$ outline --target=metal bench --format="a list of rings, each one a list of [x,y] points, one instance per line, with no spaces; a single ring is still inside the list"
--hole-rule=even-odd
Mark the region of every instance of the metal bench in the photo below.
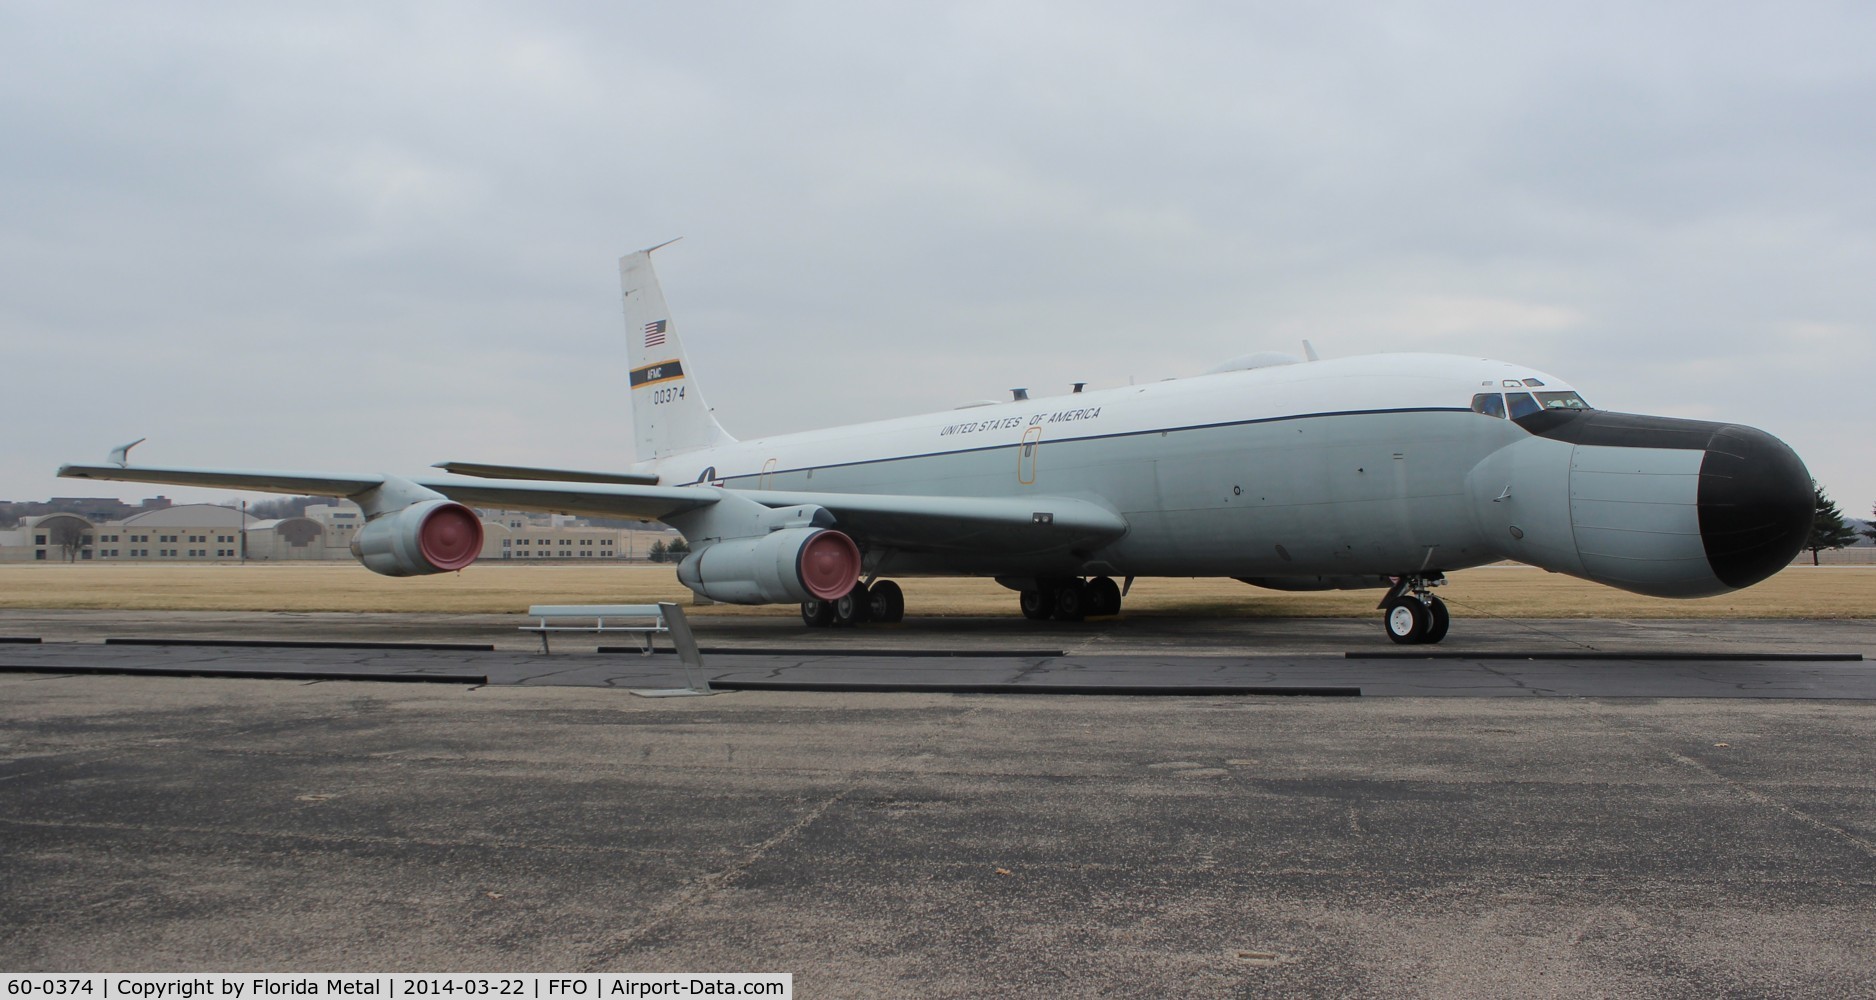
[[[659,633],[669,634],[683,669],[688,687],[680,689],[633,690],[634,694],[651,697],[712,694],[708,680],[701,677],[701,655],[681,609],[673,603],[664,602],[652,605],[536,605],[529,608],[528,615],[536,620],[536,624],[519,626],[520,630],[536,632],[541,637],[543,654],[550,654],[549,634],[555,632],[632,633],[643,643],[642,653],[649,655],[653,650],[653,637]]]
[[[535,624],[520,626],[520,630],[536,632],[541,638],[543,654],[550,653],[549,634],[557,632],[630,633],[641,643],[643,654],[652,653],[654,635],[671,632],[662,605],[537,605],[529,607],[528,616],[537,620]]]

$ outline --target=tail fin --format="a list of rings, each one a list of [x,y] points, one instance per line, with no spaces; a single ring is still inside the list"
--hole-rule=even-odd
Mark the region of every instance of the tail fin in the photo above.
[[[735,440],[717,422],[692,379],[676,326],[671,320],[650,261],[652,248],[621,257],[620,267],[630,367],[629,378],[638,462],[647,461]]]

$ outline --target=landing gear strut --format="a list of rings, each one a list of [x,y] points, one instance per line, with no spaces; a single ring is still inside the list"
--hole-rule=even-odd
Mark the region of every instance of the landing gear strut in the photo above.
[[[1103,576],[1084,581],[1079,578],[1050,578],[1037,580],[1035,587],[1020,591],[1020,606],[1025,617],[1031,620],[1079,621],[1090,616],[1098,617],[1119,614],[1122,601],[1121,588],[1111,579]]]
[[[1383,613],[1383,624],[1389,638],[1397,644],[1428,644],[1441,642],[1450,627],[1450,615],[1443,601],[1432,595],[1431,588],[1447,583],[1442,573],[1428,574],[1412,574],[1400,577],[1379,606]]]

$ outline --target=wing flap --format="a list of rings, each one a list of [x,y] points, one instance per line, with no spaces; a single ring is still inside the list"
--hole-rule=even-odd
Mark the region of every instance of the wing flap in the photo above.
[[[655,520],[715,503],[720,492],[714,487],[664,487],[593,483],[558,483],[418,477],[410,480],[466,505],[599,517]]]
[[[433,467],[452,474],[486,479],[594,483],[652,486],[659,484],[659,475],[646,473],[621,473],[527,467],[456,461],[437,462]]]

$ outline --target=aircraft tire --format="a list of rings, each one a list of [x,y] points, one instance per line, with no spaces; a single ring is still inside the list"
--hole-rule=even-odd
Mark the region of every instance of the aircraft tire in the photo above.
[[[1025,618],[1035,621],[1048,620],[1053,614],[1053,594],[1046,590],[1038,589],[1031,589],[1020,592],[1020,607]]]
[[[1087,587],[1079,580],[1068,580],[1055,590],[1054,610],[1053,617],[1061,621],[1080,621],[1087,615]]]
[[[1428,606],[1430,617],[1428,629],[1420,641],[1427,644],[1439,643],[1445,638],[1451,623],[1450,614],[1444,602],[1437,597],[1432,597]]]
[[[1389,638],[1397,644],[1417,644],[1424,641],[1431,623],[1431,613],[1417,598],[1402,596],[1389,600],[1384,608],[1383,624]]]
[[[864,586],[857,584],[847,594],[831,602],[833,625],[837,627],[855,627],[867,621],[871,605],[870,597]]]
[[[827,627],[832,624],[834,615],[832,602],[820,600],[802,601],[800,607],[801,615],[805,625],[809,627]]]
[[[905,607],[903,592],[898,584],[889,580],[881,580],[874,583],[868,592],[870,603],[870,620],[886,624],[896,624],[903,620]]]
[[[1110,577],[1098,577],[1088,582],[1085,590],[1086,612],[1089,616],[1109,616],[1119,614],[1122,600],[1119,588]]]

